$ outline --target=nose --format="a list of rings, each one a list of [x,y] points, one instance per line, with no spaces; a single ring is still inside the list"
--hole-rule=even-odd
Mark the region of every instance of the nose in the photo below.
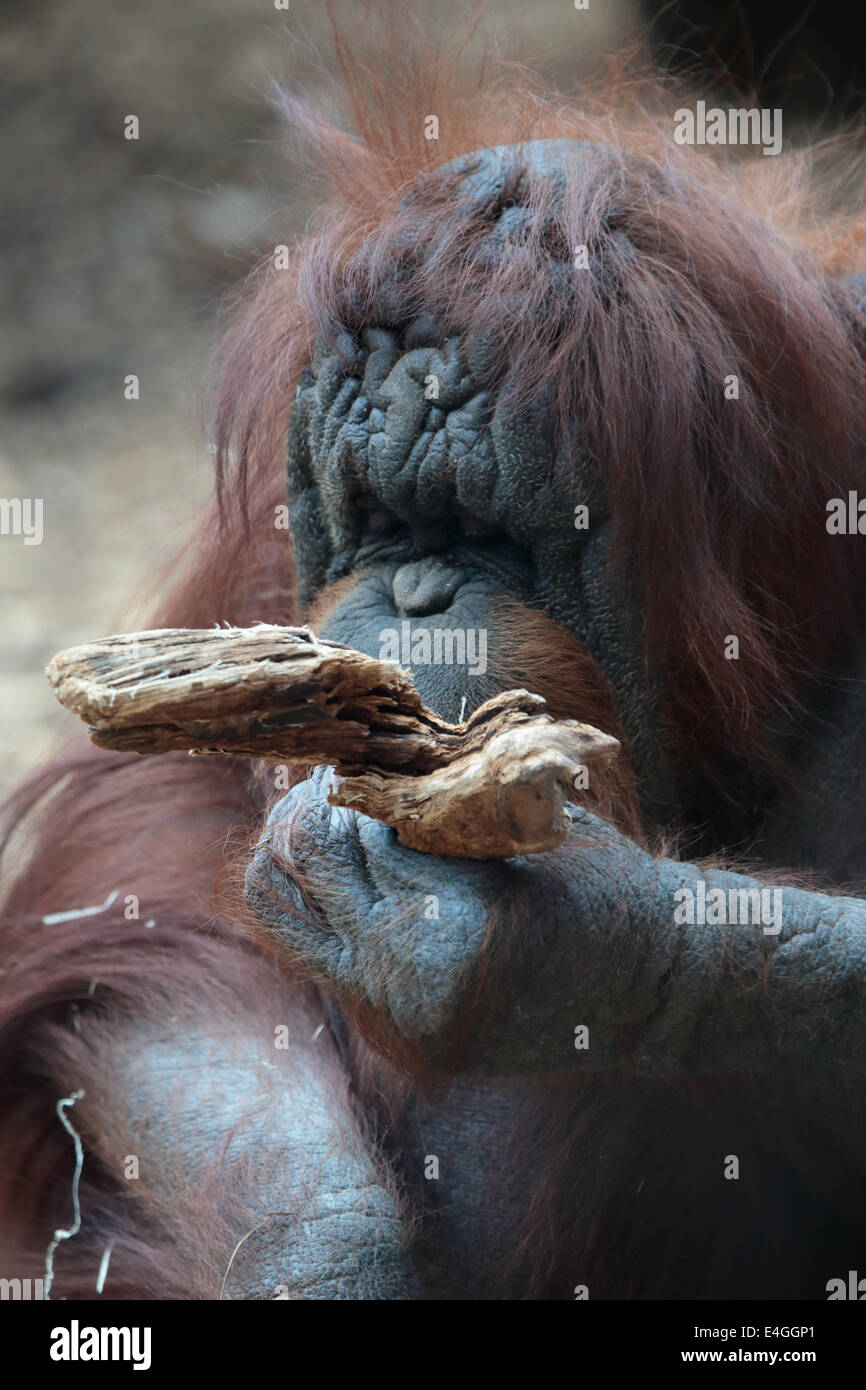
[[[466,571],[460,567],[450,564],[435,556],[428,556],[420,560],[405,564],[398,569],[393,578],[393,593],[396,606],[406,616],[420,616],[447,610],[457,590],[466,581]]]

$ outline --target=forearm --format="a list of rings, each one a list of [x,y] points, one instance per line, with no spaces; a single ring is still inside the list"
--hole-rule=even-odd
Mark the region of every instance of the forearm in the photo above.
[[[596,820],[587,827],[594,844],[563,857],[554,876],[523,859],[514,878],[512,960],[503,959],[503,995],[509,1002],[491,1030],[474,1035],[464,1054],[464,1066],[494,1072],[623,1068],[659,1078],[737,1074],[817,1081],[828,1074],[857,1080],[866,1060],[866,903],[858,899],[828,896],[788,886],[770,887],[746,876],[650,856]]]
[[[354,1117],[346,1078],[318,1015],[289,998],[265,1000],[256,1015],[239,1000],[236,1016],[218,1026],[201,1010],[162,1021],[150,1019],[83,1027],[82,1039],[94,1048],[94,1067],[108,1053],[117,1063],[109,1072],[102,1066],[93,1082],[85,1075],[85,1093],[76,1116],[109,1172],[125,1180],[127,1211],[145,1226],[163,1229],[166,1253],[186,1272],[190,1297],[245,1299],[364,1299],[413,1297],[414,1277],[406,1254],[400,1205],[384,1168]],[[107,1138],[93,1108],[113,1116]],[[275,1045],[275,1029],[285,1028],[285,1047]]]
[[[369,819],[327,806],[325,780],[313,778],[295,788],[273,812],[247,876],[247,903],[293,960],[332,994],[373,1046],[403,1058],[407,1069],[507,1077],[559,1072],[581,1076],[615,1070],[664,1079],[710,1076],[769,1077],[781,1082],[857,1081],[866,1055],[866,904],[858,899],[832,897],[791,887],[768,889],[754,878],[653,857],[606,822],[572,806],[572,837],[555,852],[501,861],[445,860],[399,847],[393,832]],[[751,911],[740,914],[738,892],[753,894]],[[722,889],[723,912],[707,890]],[[735,922],[728,901],[733,889],[738,910]]]

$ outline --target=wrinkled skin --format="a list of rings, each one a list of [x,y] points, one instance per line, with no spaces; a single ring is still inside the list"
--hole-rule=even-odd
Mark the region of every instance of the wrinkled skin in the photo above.
[[[480,967],[488,922],[493,914],[533,924],[532,938],[503,966],[506,1003],[494,1027],[472,1036],[459,1061],[462,1070],[484,1076],[518,1077],[574,1069],[574,1022],[585,1023],[593,1036],[588,1069],[605,1072],[626,1064],[635,1075],[665,1079],[734,1075],[740,1071],[771,1078],[782,1066],[802,1084],[817,1084],[838,1055],[857,1057],[866,1031],[866,1003],[861,988],[866,960],[866,908],[860,900],[785,889],[781,931],[723,934],[716,925],[671,927],[674,891],[702,876],[708,888],[755,888],[753,878],[652,858],[607,824],[576,808],[571,809],[577,852],[486,862],[443,860],[402,848],[391,828],[328,803],[326,770],[296,788],[271,814],[272,832],[248,873],[248,898],[270,928],[338,999],[361,1001],[406,1040],[442,1052],[457,1024],[475,971]],[[276,846],[304,882],[304,896],[271,857]],[[429,921],[422,912],[427,894],[436,894],[439,917]],[[852,1092],[861,1077],[850,1068]]]
[[[866,904],[785,887],[781,929],[672,926],[673,893],[702,875],[708,886],[757,886],[743,876],[652,857],[619,832],[574,807],[574,844],[547,855],[501,862],[446,861],[403,849],[390,828],[326,803],[330,774],[322,769],[277,803],[247,877],[247,899],[265,927],[341,1007],[362,1006],[384,1030],[456,1079],[431,1101],[413,1094],[391,1137],[395,1163],[429,1221],[413,1253],[422,1297],[522,1297],[527,1289],[525,1271],[501,1272],[518,1237],[537,1158],[527,1154],[528,1173],[509,1169],[504,1182],[496,1161],[552,1077],[566,1086],[555,1101],[582,1127],[581,1107],[602,1113],[574,1154],[575,1210],[589,1225],[608,1200],[629,1229],[624,1270],[614,1258],[609,1281],[589,1281],[595,1296],[660,1296],[653,1260],[645,1287],[633,1267],[647,1253],[630,1226],[658,1208],[669,1216],[657,1231],[652,1216],[646,1226],[664,1273],[661,1297],[820,1297],[830,1272],[862,1248],[862,1227],[851,1229],[851,1204],[836,1212],[834,1199],[859,1181],[823,1135],[840,1108],[856,1118],[866,1022]],[[388,621],[371,616],[372,594],[387,592],[385,580],[373,575],[323,632],[377,651],[354,614],[364,612],[370,633]],[[500,1005],[451,1051],[479,970],[491,961]],[[743,1200],[721,1176],[729,1153],[748,1163]],[[439,1155],[446,1174],[437,1184],[418,1177],[427,1154]],[[574,1051],[577,1025],[589,1028],[589,1050]],[[839,843],[825,822],[814,829],[838,855]],[[435,700],[434,681],[417,672],[423,696]],[[825,760],[828,804],[837,753]],[[680,1208],[704,1213],[683,1227],[676,1218]],[[688,1082],[704,1083],[706,1095],[688,1100]],[[807,805],[798,833],[812,842]],[[437,897],[438,918],[425,914],[430,895]],[[483,948],[492,919],[497,925],[487,956]],[[304,884],[303,895],[283,866],[288,863]]]
[[[247,876],[247,900],[271,935],[379,1047],[416,1060],[420,1073],[450,1077],[443,1090],[410,1096],[387,1136],[388,1157],[424,1216],[412,1257],[422,1296],[526,1296],[526,1268],[506,1265],[545,1149],[528,1149],[500,1175],[500,1157],[552,1079],[551,1106],[574,1119],[575,1142],[564,1166],[568,1211],[562,1241],[576,1237],[572,1283],[581,1283],[583,1248],[609,1253],[589,1296],[822,1297],[827,1278],[866,1259],[862,1174],[827,1133],[847,1111],[856,1153],[866,1025],[866,903],[785,885],[778,928],[675,925],[674,892],[702,877],[709,888],[755,888],[749,877],[660,858],[575,806],[572,841],[555,853],[504,862],[446,861],[400,848],[391,829],[327,804],[329,773],[321,769],[276,805]],[[299,386],[292,427],[289,478],[301,588],[320,634],[379,656],[382,632],[401,624],[486,628],[493,657],[485,678],[458,667],[418,666],[413,672],[423,699],[449,719],[510,683],[495,663],[501,602],[509,596],[550,615],[595,658],[611,683],[639,773],[645,820],[661,824],[702,795],[665,755],[655,692],[643,677],[633,605],[608,568],[609,506],[586,458],[576,491],[567,487],[545,427],[545,411],[510,413],[477,387],[458,340],[433,348],[434,327],[423,315],[400,334],[391,324],[394,290],[383,288],[381,323],[318,355]],[[849,776],[866,753],[856,660],[807,731],[800,796],[743,812],[734,840],[751,844],[751,863],[808,865],[841,885],[862,874],[863,791]],[[596,522],[588,536],[565,534],[558,520],[572,495],[592,498]],[[490,197],[502,170],[494,150],[474,163],[466,197]],[[482,971],[495,993],[495,1008],[471,1005]],[[556,183],[556,146],[535,148],[534,159]],[[723,1164],[732,1153],[744,1164],[739,1182],[724,1181]],[[442,1158],[440,1180],[420,1178],[427,1154]],[[424,400],[424,380],[433,371],[441,381],[439,402]],[[575,1029],[589,1028],[589,1048],[575,1050]],[[346,578],[334,603],[320,590]],[[702,841],[710,852],[723,848],[710,829]]]
[[[400,277],[385,267],[372,311],[335,343],[320,342],[297,390],[289,438],[289,496],[300,599],[317,633],[379,657],[384,631],[417,626],[485,630],[490,661],[484,674],[460,665],[413,665],[421,699],[452,721],[498,691],[524,685],[546,695],[537,657],[523,661],[512,606],[555,625],[550,671],[570,652],[587,653],[609,682],[648,831],[683,827],[688,852],[656,854],[575,804],[570,839],[554,853],[494,862],[445,860],[401,848],[390,828],[328,804],[329,770],[318,769],[274,805],[246,875],[246,901],[283,960],[313,985],[199,1010],[188,996],[105,1045],[77,1115],[93,1152],[114,1172],[120,1155],[137,1154],[167,1232],[186,1208],[192,1227],[216,1162],[237,1210],[197,1296],[240,1298],[570,1298],[583,1285],[591,1298],[824,1298],[828,1279],[866,1268],[862,1090],[866,1037],[866,902],[855,894],[864,874],[865,644],[853,644],[783,742],[795,785],[789,794],[763,799],[731,768],[727,805],[669,747],[660,691],[647,676],[640,609],[627,575],[610,567],[612,504],[579,434],[556,448],[544,393],[521,409],[485,385],[484,345],[445,340],[430,316],[401,305]],[[673,916],[679,887],[760,889],[758,881],[694,860],[744,856],[755,872],[785,864],[816,871],[839,897],[782,878],[780,916],[769,933],[759,923],[690,925]],[[505,156],[493,149],[453,166],[467,208],[502,204],[481,250],[494,261],[523,210],[503,193]],[[583,159],[585,146],[529,145],[526,155],[557,196],[563,155]],[[550,255],[550,297],[569,294],[571,265]],[[590,504],[589,531],[571,526],[574,501]],[[91,1101],[113,1117],[107,1138],[87,1109]],[[289,1027],[290,1049],[274,1051],[274,1025]],[[81,1039],[99,1041],[97,1015],[85,1017]],[[439,378],[439,400],[424,398],[429,375]],[[556,713],[585,718],[580,702]],[[80,1085],[81,1065],[60,1080]],[[226,833],[215,823],[205,848]]]

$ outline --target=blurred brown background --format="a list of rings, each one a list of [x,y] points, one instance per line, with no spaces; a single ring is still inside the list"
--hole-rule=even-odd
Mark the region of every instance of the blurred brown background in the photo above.
[[[41,670],[56,649],[146,622],[159,569],[181,545],[211,486],[210,460],[199,422],[199,387],[215,336],[220,300],[261,254],[303,227],[310,204],[281,148],[282,132],[265,96],[271,76],[293,83],[311,41],[329,54],[322,0],[292,0],[284,13],[266,0],[43,0],[5,4],[0,8],[0,303],[0,498],[44,498],[43,544],[25,547],[21,536],[0,536],[0,789],[6,788],[48,751],[65,716],[54,704]],[[479,42],[531,62],[563,91],[576,88],[583,73],[629,38],[654,7],[631,0],[591,0],[588,12],[565,0],[491,0]],[[711,6],[668,5],[660,38],[693,38]],[[364,19],[360,0],[335,5],[349,32]],[[131,372],[140,377],[140,400],[124,400],[123,380]],[[139,116],[140,140],[123,139],[124,116]],[[415,0],[419,15],[442,15],[440,0]],[[776,31],[790,26],[791,8],[785,6]]]
[[[267,0],[148,0],[143,6],[108,0],[61,0],[45,4],[5,4],[0,13],[0,90],[2,197],[0,204],[0,497],[44,498],[43,544],[25,546],[21,536],[0,536],[0,710],[0,788],[6,788],[49,751],[63,720],[41,672],[56,649],[147,622],[158,571],[182,544],[211,487],[210,461],[200,421],[200,385],[215,338],[221,298],[263,252],[303,227],[310,205],[280,144],[284,135],[266,97],[270,77],[291,82],[314,42],[328,61],[327,26],[319,0],[292,0],[284,13]],[[520,0],[500,0],[490,6],[481,41],[525,57],[530,41],[546,72],[568,86],[602,50],[616,48],[632,8],[630,0],[595,4],[584,14],[562,0],[535,0],[522,37],[507,32],[528,13]],[[141,122],[138,142],[123,139],[123,117],[135,113]],[[364,8],[356,3],[337,7],[350,32]],[[124,400],[124,376],[140,376],[140,400]],[[418,11],[442,11],[436,0],[420,1]]]

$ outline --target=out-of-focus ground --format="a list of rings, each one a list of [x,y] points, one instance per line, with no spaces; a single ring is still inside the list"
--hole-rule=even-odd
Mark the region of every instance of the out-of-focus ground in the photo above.
[[[147,622],[160,569],[182,545],[211,488],[210,460],[200,422],[200,383],[214,342],[220,300],[262,253],[304,226],[310,203],[283,151],[281,126],[266,98],[271,75],[292,83],[311,39],[328,60],[327,28],[320,0],[294,0],[280,13],[271,0],[153,0],[137,7],[114,0],[51,0],[39,5],[6,1],[0,17],[0,275],[0,498],[44,498],[44,542],[27,546],[21,536],[0,535],[0,791],[49,752],[67,716],[54,704],[42,670],[59,648]],[[565,90],[625,38],[634,8],[630,0],[614,0],[579,13],[568,0],[495,0],[481,29],[481,41],[507,55],[537,58],[536,66]],[[362,2],[337,6],[350,34],[363,17]],[[123,139],[123,121],[130,113],[140,117],[140,140]],[[124,376],[140,377],[140,400],[124,399]],[[442,11],[438,0],[418,0],[420,17]]]

